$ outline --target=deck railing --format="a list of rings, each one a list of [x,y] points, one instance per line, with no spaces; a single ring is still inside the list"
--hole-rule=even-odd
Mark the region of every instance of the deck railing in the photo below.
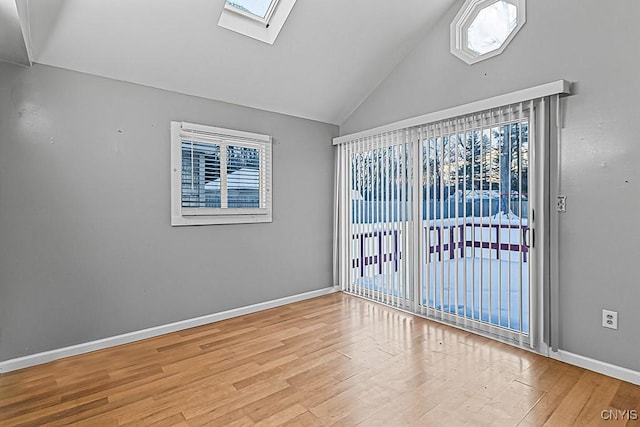
[[[469,257],[480,257],[480,254],[476,255],[475,249],[496,251],[496,259],[500,259],[502,251],[518,253],[517,260],[522,252],[522,262],[527,262],[528,248],[524,242],[524,235],[529,229],[527,224],[513,223],[492,223],[477,221],[462,221],[456,224],[451,221],[446,224],[424,225],[424,241],[429,243],[425,261],[438,261],[458,259]],[[397,229],[358,232],[352,235],[355,257],[352,261],[352,268],[359,270],[360,277],[364,277],[366,267],[373,264],[375,274],[383,274],[385,262],[393,262],[392,270],[397,273],[399,261],[402,257],[402,252],[399,246],[401,231]],[[472,249],[470,255],[466,248]],[[426,232],[430,233],[428,240]]]
[[[437,254],[439,262],[444,260],[444,256],[448,255],[447,259],[454,260],[459,253],[459,258],[465,258],[466,248],[476,248],[492,250],[496,251],[496,259],[500,259],[501,251],[523,252],[523,262],[527,262],[528,247],[524,243],[524,238],[520,238],[528,231],[528,226],[524,224],[502,223],[492,223],[473,221],[467,221],[459,224],[433,225],[427,227],[433,237],[430,239],[429,254]],[[428,229],[425,225],[425,234]],[[515,240],[513,231],[516,231]]]
[[[365,277],[365,268],[369,265],[378,265],[376,270],[379,274],[383,274],[383,266],[385,262],[394,262],[394,271],[398,271],[398,263],[401,256],[401,251],[398,244],[400,231],[396,229],[386,230],[358,233],[353,235],[352,239],[356,241],[356,246],[360,255],[353,260],[352,264],[353,268],[359,268],[361,277]],[[366,248],[372,248],[378,252],[371,254],[367,254]],[[391,245],[385,245],[385,238],[391,239]],[[385,253],[387,246],[391,246],[390,251]],[[373,242],[366,241],[373,238]]]

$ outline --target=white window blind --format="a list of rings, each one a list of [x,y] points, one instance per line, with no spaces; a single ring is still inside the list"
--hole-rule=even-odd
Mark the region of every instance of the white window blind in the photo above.
[[[559,81],[408,119],[334,139],[336,149],[336,176],[334,220],[334,284],[346,292],[524,346],[542,348],[543,320],[540,303],[543,299],[542,278],[551,270],[540,250],[545,247],[548,220],[544,217],[546,179],[542,171],[550,166],[536,162],[535,146],[543,153],[549,149],[553,123],[548,118],[549,108],[559,110],[559,94],[569,93],[568,81]]]
[[[180,122],[172,122],[172,225],[268,222],[272,221],[271,174],[271,137],[263,135]]]

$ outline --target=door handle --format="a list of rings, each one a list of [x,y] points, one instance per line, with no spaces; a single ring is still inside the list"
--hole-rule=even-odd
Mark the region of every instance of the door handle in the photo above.
[[[533,229],[531,228],[523,228],[522,231],[523,242],[524,244],[527,248],[531,248],[534,246],[535,242],[535,233]]]

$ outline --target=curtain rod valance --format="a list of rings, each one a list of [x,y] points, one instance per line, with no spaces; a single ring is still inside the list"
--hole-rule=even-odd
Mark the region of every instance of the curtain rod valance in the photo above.
[[[406,119],[389,124],[366,130],[334,138],[333,145],[339,145],[353,140],[395,131],[438,121],[452,118],[490,109],[532,100],[554,95],[567,95],[571,94],[570,82],[566,80],[560,80],[493,97],[411,118]]]

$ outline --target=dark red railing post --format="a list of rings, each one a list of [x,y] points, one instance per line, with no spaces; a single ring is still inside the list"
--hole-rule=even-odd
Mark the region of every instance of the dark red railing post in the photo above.
[[[496,245],[497,251],[496,257],[499,261],[500,258],[501,244],[501,236],[500,234],[501,230],[501,226],[499,223],[496,227],[496,235],[497,243]]]
[[[449,260],[453,260],[455,256],[455,244],[454,240],[455,230],[453,227],[449,226]]]
[[[360,270],[360,276],[364,278],[364,268],[366,263],[366,259],[364,249],[364,239],[365,233],[361,233],[363,234],[360,234],[360,257],[361,261]]]
[[[395,269],[394,271],[398,272],[398,266],[400,254],[399,255],[398,244],[398,233],[399,235],[398,229],[394,230],[394,255]]]
[[[378,240],[378,270],[379,274],[382,274],[383,268],[383,260],[386,256],[386,254],[383,254],[383,237],[385,233],[384,231],[379,231],[377,232]]]

